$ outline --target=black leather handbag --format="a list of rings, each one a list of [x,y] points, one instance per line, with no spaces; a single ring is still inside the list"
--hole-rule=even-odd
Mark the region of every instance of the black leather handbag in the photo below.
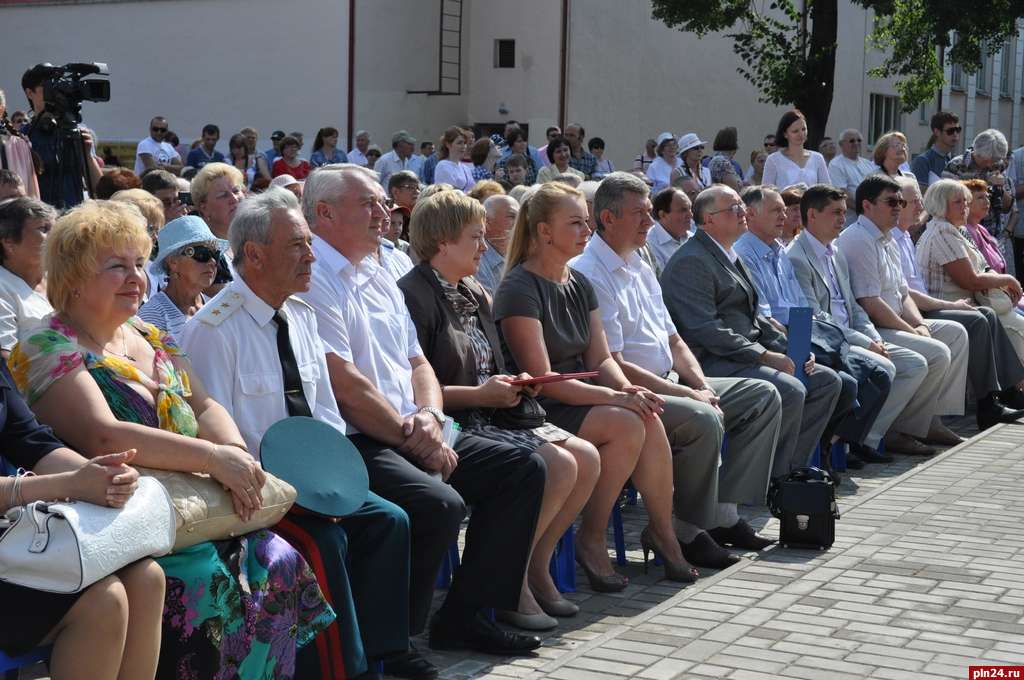
[[[519,403],[515,406],[507,408],[496,409],[491,413],[490,424],[503,429],[514,430],[533,429],[543,426],[546,420],[546,411],[535,398],[527,395],[521,395]]]
[[[833,545],[835,538],[835,523],[840,517],[835,497],[835,483],[828,471],[813,467],[803,467],[791,471],[788,475],[771,480],[768,492],[768,507],[773,516],[780,520],[780,544],[785,547],[827,549]]]

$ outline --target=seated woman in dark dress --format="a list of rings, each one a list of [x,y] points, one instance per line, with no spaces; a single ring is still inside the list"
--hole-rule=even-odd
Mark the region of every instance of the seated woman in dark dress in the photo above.
[[[518,612],[498,612],[499,619],[527,629],[549,629],[558,623],[550,616],[572,616],[579,608],[561,597],[550,576],[548,565],[554,546],[587,502],[598,476],[600,465],[597,450],[589,443],[547,422],[533,429],[505,429],[490,423],[495,410],[517,406],[524,388],[509,383],[514,377],[506,374],[489,298],[473,277],[486,244],[484,239],[486,212],[480,203],[457,190],[440,192],[416,203],[410,227],[411,244],[421,262],[398,282],[403,292],[425,356],[431,363],[442,386],[445,409],[464,429],[488,438],[534,450],[546,460],[547,472],[545,492],[536,528],[532,554]]]
[[[672,525],[672,455],[660,417],[662,399],[648,389],[630,384],[608,350],[594,290],[585,277],[568,266],[569,259],[582,253],[590,234],[585,197],[577,190],[556,182],[543,185],[522,204],[506,256],[506,273],[496,293],[494,310],[508,354],[506,364],[534,375],[598,371],[600,375],[592,382],[572,380],[545,385],[540,401],[552,423],[593,443],[601,454],[601,476],[584,511],[575,555],[596,590],[622,590],[628,581],[613,571],[606,548],[606,529],[610,512],[627,480],[631,479],[643,497],[650,521],[640,537],[645,551],[652,549],[664,559],[667,579],[689,583],[697,579],[697,571],[684,559]]]
[[[54,645],[49,667],[53,680],[80,678],[84,680],[153,679],[157,664],[164,593],[164,574],[154,560],[143,559],[75,594],[57,594],[29,589],[0,581],[0,651],[15,657],[43,644]],[[8,462],[35,474],[21,477],[16,487],[15,477],[0,477],[0,515],[14,503],[20,505],[36,501],[68,498],[113,507],[122,507],[134,492],[139,474],[126,464],[133,460],[134,451],[99,456],[89,461],[63,445],[49,429],[39,424],[16,390],[5,362],[0,358],[0,449]]]

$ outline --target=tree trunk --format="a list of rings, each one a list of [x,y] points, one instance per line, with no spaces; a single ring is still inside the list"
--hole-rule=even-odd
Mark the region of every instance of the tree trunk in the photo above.
[[[806,72],[806,85],[793,103],[801,110],[807,119],[808,129],[808,137],[805,147],[811,150],[816,150],[822,138],[829,135],[827,128],[832,102],[834,89],[838,14],[838,0],[813,0],[810,11],[812,29],[809,42]]]

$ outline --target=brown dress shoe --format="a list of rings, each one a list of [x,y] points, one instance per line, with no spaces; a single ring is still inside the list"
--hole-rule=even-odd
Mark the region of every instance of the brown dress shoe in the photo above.
[[[967,441],[952,431],[936,418],[932,423],[927,435],[923,440],[926,444],[951,447]]]
[[[914,455],[928,456],[936,454],[937,450],[929,446],[923,444],[909,435],[903,433],[891,431],[885,435],[884,442],[886,452]]]

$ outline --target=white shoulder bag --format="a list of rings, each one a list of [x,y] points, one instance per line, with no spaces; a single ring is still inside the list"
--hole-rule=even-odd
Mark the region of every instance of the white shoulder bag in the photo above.
[[[0,536],[0,580],[32,589],[58,593],[78,592],[127,565],[145,557],[166,555],[174,544],[177,518],[168,493],[158,481],[151,478],[139,477],[137,490],[123,508],[109,508],[82,501],[54,502],[38,501],[8,510],[5,519],[0,519],[0,528],[8,527]]]

